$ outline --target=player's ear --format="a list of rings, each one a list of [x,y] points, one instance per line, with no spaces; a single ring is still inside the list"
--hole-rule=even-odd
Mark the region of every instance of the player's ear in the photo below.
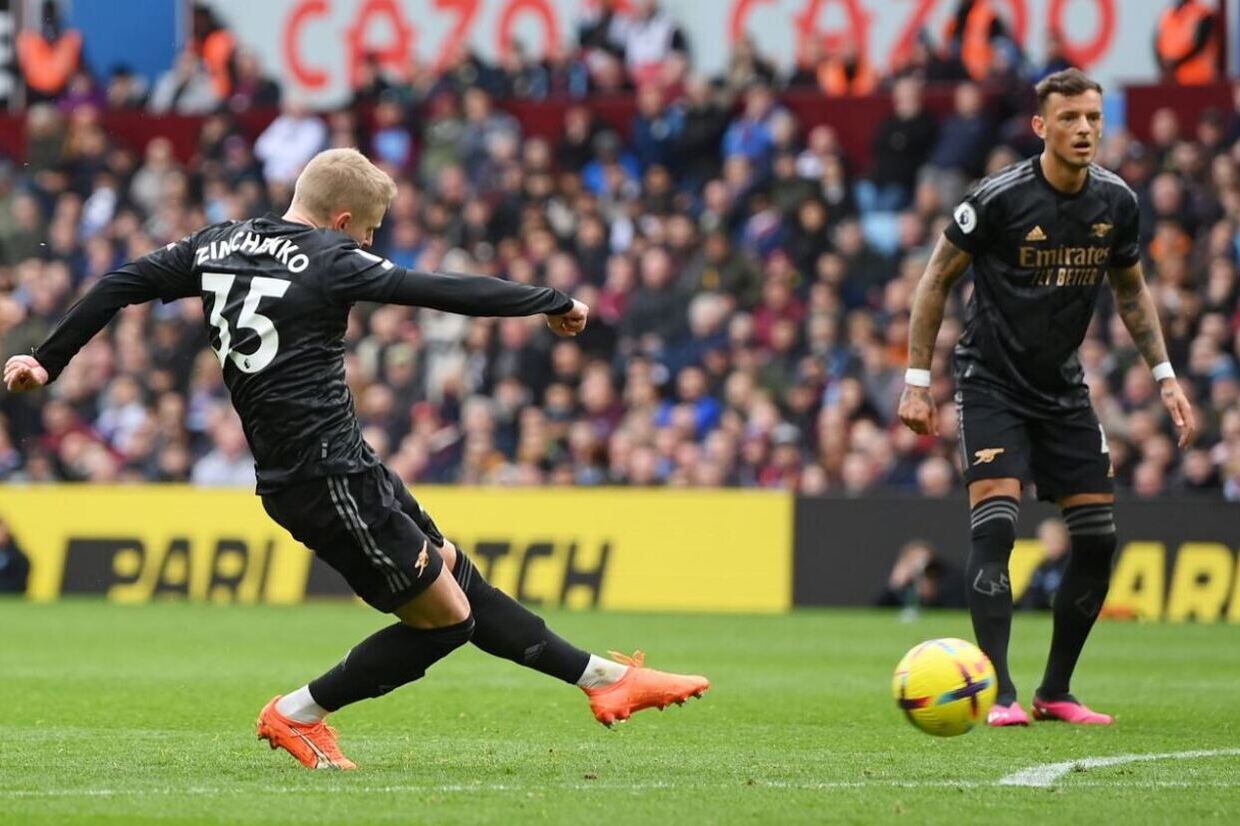
[[[1041,139],[1045,140],[1046,136],[1046,123],[1044,118],[1041,113],[1035,113],[1032,117],[1031,122],[1032,128],[1035,134]]]
[[[335,215],[332,220],[330,226],[334,229],[345,232],[352,221],[353,217],[352,213],[348,211],[343,211]]]

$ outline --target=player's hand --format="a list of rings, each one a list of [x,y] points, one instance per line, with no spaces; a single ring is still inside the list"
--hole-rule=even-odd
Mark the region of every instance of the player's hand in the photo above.
[[[1192,444],[1196,437],[1197,431],[1194,413],[1188,400],[1178,382],[1175,378],[1166,378],[1161,381],[1160,395],[1179,433],[1179,446],[1182,450]]]
[[[3,376],[5,385],[10,392],[18,393],[34,389],[45,385],[49,378],[47,371],[34,357],[26,355],[18,355],[10,358],[5,364]]]
[[[547,316],[547,324],[556,335],[563,337],[575,336],[583,330],[587,324],[589,309],[587,305],[574,299],[572,308],[566,313]]]
[[[937,418],[937,410],[930,393],[929,388],[906,385],[900,399],[898,413],[900,420],[914,432],[920,435],[938,435]]]

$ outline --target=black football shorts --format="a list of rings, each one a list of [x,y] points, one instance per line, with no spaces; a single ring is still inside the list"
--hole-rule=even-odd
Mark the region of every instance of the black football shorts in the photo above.
[[[1025,482],[1032,478],[1039,500],[1054,501],[1073,494],[1114,492],[1113,470],[1105,434],[1095,413],[1090,407],[1052,413],[1039,413],[1007,402],[1000,396],[977,386],[963,385],[957,390],[956,399],[960,446],[964,477],[967,484],[983,479],[1016,478]]]
[[[437,526],[396,475],[382,465],[357,473],[300,482],[261,496],[268,515],[342,575],[357,595],[377,610],[391,612],[422,593],[439,575],[443,564],[439,550],[445,541]]]

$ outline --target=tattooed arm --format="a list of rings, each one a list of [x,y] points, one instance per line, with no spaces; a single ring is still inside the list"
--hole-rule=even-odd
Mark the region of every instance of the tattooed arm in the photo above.
[[[929,371],[936,341],[943,317],[945,304],[951,288],[972,262],[972,256],[957,247],[946,238],[940,237],[915,292],[910,322],[909,345],[909,368]],[[899,416],[908,427],[918,434],[937,433],[936,409],[929,388],[906,385],[900,400]]]
[[[1117,311],[1140,353],[1151,368],[1169,360],[1154,299],[1145,282],[1140,263],[1129,266],[1110,270],[1109,279],[1116,302]],[[1177,380],[1173,376],[1159,381],[1161,397],[1179,433],[1179,444],[1182,449],[1190,444],[1197,433],[1192,409]]]

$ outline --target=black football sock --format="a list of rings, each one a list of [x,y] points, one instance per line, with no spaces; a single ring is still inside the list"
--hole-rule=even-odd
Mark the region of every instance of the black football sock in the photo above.
[[[1084,644],[1104,603],[1108,591],[1112,564],[1117,546],[1112,504],[1100,504],[1065,508],[1062,514],[1071,535],[1071,552],[1061,583],[1053,599],[1053,631],[1050,655],[1038,696],[1048,700],[1070,699],[1070,681]]]
[[[590,654],[573,646],[548,629],[543,619],[486,581],[463,551],[458,547],[456,565],[452,573],[469,600],[475,623],[472,643],[490,655],[506,659],[569,683],[575,683],[582,677],[590,660]]]
[[[461,623],[436,629],[418,629],[399,623],[383,628],[351,649],[341,662],[323,675],[308,684],[311,697],[323,708],[330,712],[363,699],[380,696],[400,686],[421,678],[429,667],[469,640],[474,626],[472,617]]]
[[[998,680],[997,703],[1007,705],[1016,701],[1016,690],[1009,672],[1007,656],[1013,609],[1008,565],[1015,539],[1015,524],[1020,504],[1013,497],[999,496],[980,501],[971,511],[971,547],[966,568],[969,606],[975,635],[979,646],[993,663]]]

